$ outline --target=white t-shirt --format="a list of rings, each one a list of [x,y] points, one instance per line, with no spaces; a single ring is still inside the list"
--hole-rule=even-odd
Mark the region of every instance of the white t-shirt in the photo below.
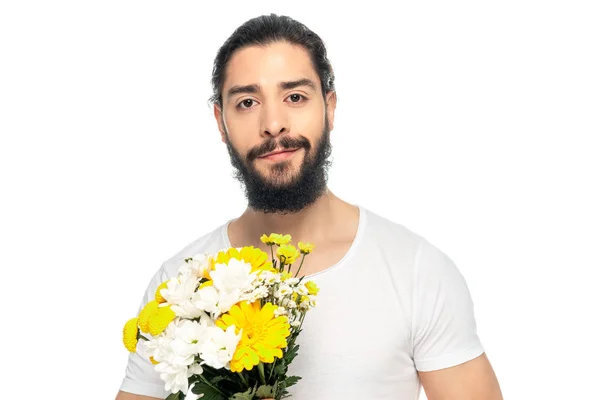
[[[353,244],[342,260],[326,270],[308,277],[316,282],[320,289],[317,299],[317,306],[308,312],[297,342],[300,346],[298,355],[290,366],[287,374],[302,376],[301,380],[289,389],[293,398],[304,400],[349,400],[353,399],[418,400],[421,386],[417,371],[432,371],[461,364],[482,354],[484,349],[477,332],[473,302],[465,279],[451,259],[421,236],[360,206],[359,227]],[[184,259],[197,253],[214,252],[230,246],[226,223],[191,243],[165,262],[152,278],[141,305],[151,300],[158,285],[172,276],[176,276],[178,267]],[[150,362],[136,353],[131,353],[120,390],[164,399],[169,393],[164,390],[164,384]]]

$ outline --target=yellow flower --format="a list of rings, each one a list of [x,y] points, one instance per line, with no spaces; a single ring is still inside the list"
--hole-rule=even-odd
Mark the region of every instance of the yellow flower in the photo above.
[[[289,264],[293,264],[300,255],[299,252],[295,246],[286,244],[287,245],[281,245],[277,250],[277,254],[281,263],[285,265]]]
[[[261,308],[259,299],[253,303],[244,301],[233,306],[228,313],[224,314],[216,321],[216,325],[225,330],[233,324],[236,328],[236,334],[243,333],[230,364],[231,372],[240,372],[245,369],[250,370],[260,362],[273,363],[275,359],[283,357],[282,349],[287,347],[287,338],[290,334],[290,326],[286,316],[274,317],[274,311],[279,307],[268,302]]]
[[[132,318],[125,323],[123,330],[123,342],[128,351],[135,353],[138,340],[137,338],[138,334],[138,328],[137,324],[139,319],[137,318]]]
[[[316,295],[319,291],[320,290],[314,281],[309,281],[305,283],[305,286],[308,291],[309,294],[312,295]]]
[[[151,363],[155,365],[159,363],[151,356],[150,355],[149,359]]]
[[[306,242],[299,242],[298,244],[298,248],[299,248],[301,253],[304,254],[309,254],[313,251],[315,246],[313,244]]]
[[[158,302],[155,300],[151,300],[153,301],[148,302],[144,308],[140,312],[138,316],[138,326],[143,333],[149,333],[149,329],[148,325],[150,317],[155,314],[158,308]]]
[[[287,234],[288,235],[283,235],[275,233],[271,233],[268,237],[265,233],[261,237],[261,241],[266,244],[269,245],[275,244],[278,245],[283,245],[288,244],[291,240],[291,235]]]
[[[226,251],[221,251],[217,253],[216,257],[211,259],[211,265],[210,270],[214,269],[214,264],[218,263],[221,264],[227,264],[233,258],[251,264],[252,268],[251,272],[262,270],[276,272],[272,265],[271,261],[268,261],[268,257],[267,253],[258,248],[251,246],[247,246],[240,249],[234,248],[230,248]]]
[[[162,289],[166,289],[168,281],[164,281],[160,286],[159,285],[155,293],[155,299],[158,304],[162,303],[166,302],[166,301],[162,295],[161,296],[160,292]]]
[[[288,279],[292,278],[292,274],[286,271],[285,271],[283,272],[282,272],[280,276],[281,276],[281,280],[284,281],[288,280]]]
[[[148,329],[150,334],[154,336],[158,335],[164,331],[171,321],[172,322],[176,316],[173,310],[172,311],[170,306],[165,306],[163,307],[158,307],[155,313],[151,315],[148,321]]]

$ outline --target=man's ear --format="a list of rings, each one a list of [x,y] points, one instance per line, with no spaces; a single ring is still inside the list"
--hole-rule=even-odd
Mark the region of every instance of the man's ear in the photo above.
[[[331,91],[327,93],[326,98],[326,110],[329,123],[329,130],[333,130],[334,126],[334,119],[335,111],[337,103],[337,96],[335,91]]]
[[[221,139],[225,144],[226,142],[226,130],[224,124],[224,120],[221,109],[216,103],[213,107],[213,112],[221,135]]]

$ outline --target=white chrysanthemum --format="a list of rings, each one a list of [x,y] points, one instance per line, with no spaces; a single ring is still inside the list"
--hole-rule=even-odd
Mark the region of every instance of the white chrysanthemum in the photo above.
[[[194,306],[209,313],[214,319],[219,313],[219,309],[218,305],[219,301],[219,294],[216,288],[212,286],[208,286],[198,290],[193,296],[192,299]]]
[[[276,283],[280,283],[281,281],[281,275],[278,273],[274,273],[270,271],[261,271],[258,276],[258,280],[260,283],[264,283],[266,285],[272,285]]]
[[[287,312],[286,308],[279,306],[274,312],[274,317],[283,316],[281,315],[286,316],[288,315],[288,310]]]
[[[178,277],[172,278],[167,282],[167,288],[161,289],[160,293],[166,301],[177,316],[188,318],[195,318],[199,316],[198,311],[194,307],[190,307],[190,300],[196,289],[198,284],[198,278],[194,276],[179,275]]]
[[[151,339],[146,346],[146,350],[158,363],[155,367],[161,378],[165,383],[165,390],[174,393],[181,391],[185,393],[188,391],[188,378],[194,371],[198,371],[200,367],[199,365],[190,369],[195,359],[195,350],[194,342],[197,337],[202,337],[202,330],[200,326],[197,322],[178,318],[169,324],[163,333]]]
[[[268,288],[265,286],[259,286],[251,292],[246,294],[242,295],[240,299],[242,301],[248,301],[253,304],[256,300],[264,298],[268,296],[269,294]]]
[[[209,256],[205,254],[197,254],[193,256],[186,262],[185,262],[180,266],[178,271],[180,275],[186,276],[194,276],[198,278],[202,278],[209,266]]]
[[[282,284],[275,293],[275,297],[278,299],[280,299],[289,295],[293,292],[292,288],[290,286],[286,284]]]
[[[308,290],[305,285],[298,285],[298,286],[294,288],[294,292],[301,296],[305,296],[309,294]]]
[[[233,258],[229,260],[228,264],[215,264],[215,269],[210,272],[210,276],[213,281],[213,286],[221,292],[228,292],[230,293],[235,291],[244,292],[249,291],[253,289],[253,282],[257,274],[251,272],[251,264]]]
[[[159,373],[161,378],[165,383],[165,390],[171,393],[176,393],[179,391],[186,393],[188,390],[188,370],[187,366],[173,365],[166,363],[160,363],[156,365],[155,370]]]
[[[230,325],[225,332],[220,328],[217,327],[207,328],[207,337],[200,346],[200,355],[202,359],[202,364],[206,364],[217,369],[223,368],[230,369],[230,362],[236,350],[237,345],[241,339],[241,332],[237,336],[235,333],[235,325]]]
[[[287,285],[293,286],[298,285],[299,281],[300,283],[300,278],[295,277],[291,277],[293,278],[290,278],[285,281]]]

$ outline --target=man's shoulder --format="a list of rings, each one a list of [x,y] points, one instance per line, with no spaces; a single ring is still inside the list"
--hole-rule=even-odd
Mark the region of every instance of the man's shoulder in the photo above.
[[[167,276],[176,276],[179,268],[186,258],[199,254],[208,253],[213,253],[221,250],[228,246],[227,227],[229,220],[216,227],[193,240],[179,250],[164,261],[161,268]]]
[[[365,232],[368,237],[379,242],[386,243],[392,242],[398,245],[413,247],[419,245],[425,238],[415,230],[402,223],[368,208],[362,207],[362,210],[365,216]]]

